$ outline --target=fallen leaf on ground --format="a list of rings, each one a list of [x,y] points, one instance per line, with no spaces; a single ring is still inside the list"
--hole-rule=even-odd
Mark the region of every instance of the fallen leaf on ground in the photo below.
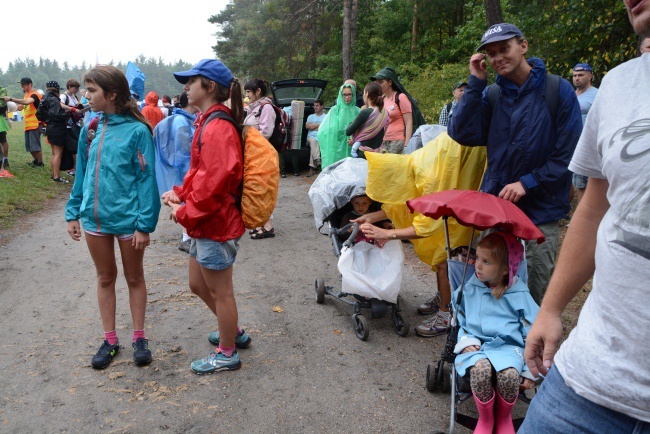
[[[108,375],[109,379],[114,380],[125,376],[125,372],[119,371],[121,372],[115,372],[111,373]]]
[[[340,330],[334,330],[333,333],[338,335],[343,333],[342,332],[341,330]]]
[[[280,307],[280,306],[276,306],[272,308],[272,311],[274,312],[281,313],[285,311]]]

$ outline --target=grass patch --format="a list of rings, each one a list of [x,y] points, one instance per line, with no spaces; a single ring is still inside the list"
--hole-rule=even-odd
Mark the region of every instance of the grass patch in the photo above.
[[[50,162],[51,150],[44,137],[41,138],[43,153],[44,168],[32,168],[26,164],[33,160],[31,154],[25,151],[24,142],[24,125],[22,121],[11,123],[12,128],[7,134],[7,140],[9,144],[9,160],[10,164],[9,171],[15,178],[0,178],[0,230],[9,230],[19,221],[27,215],[43,209],[49,200],[55,197],[66,197],[70,190],[72,184],[59,184],[51,181]]]

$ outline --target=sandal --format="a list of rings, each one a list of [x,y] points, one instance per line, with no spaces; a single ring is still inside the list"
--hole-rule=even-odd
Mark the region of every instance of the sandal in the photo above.
[[[249,235],[253,235],[259,233],[260,231],[261,233],[260,228],[256,228],[254,229],[253,229],[249,231]]]
[[[274,231],[274,227],[269,230],[268,230],[263,227],[259,231],[249,237],[252,239],[259,239],[270,238],[275,236]]]

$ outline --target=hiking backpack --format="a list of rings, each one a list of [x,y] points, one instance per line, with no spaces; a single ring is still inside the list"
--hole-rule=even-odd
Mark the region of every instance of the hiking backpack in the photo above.
[[[275,113],[275,123],[273,131],[268,140],[275,149],[279,152],[287,148],[289,144],[291,136],[290,133],[290,119],[287,113],[281,108],[273,104],[267,103],[262,103],[255,117],[260,118],[264,105],[270,105],[273,109]]]
[[[554,125],[556,124],[556,118],[558,110],[559,100],[559,93],[561,78],[560,76],[553,74],[547,74],[545,78],[546,82],[545,87],[544,97],[551,116],[551,119]],[[500,86],[495,83],[488,87],[488,101],[490,108],[493,112],[500,96]]]
[[[420,126],[426,124],[425,120],[419,108],[415,99],[408,94],[405,94],[411,103],[412,109],[412,133],[413,135]],[[399,96],[403,93],[397,90],[395,97],[395,103],[400,110],[401,111],[399,100]]]
[[[243,178],[241,188],[242,192],[238,202],[245,228],[251,229],[263,226],[269,219],[275,207],[277,199],[279,182],[279,157],[277,152],[267,139],[254,127],[246,126],[242,129],[227,112],[219,111],[212,112],[203,124],[198,136],[198,148],[200,153],[202,145],[202,133],[209,122],[216,118],[223,119],[231,123],[240,135],[242,143],[244,162]]]

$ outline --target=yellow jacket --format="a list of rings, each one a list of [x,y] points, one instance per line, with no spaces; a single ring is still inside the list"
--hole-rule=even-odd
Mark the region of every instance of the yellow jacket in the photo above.
[[[369,165],[366,192],[371,199],[383,203],[383,209],[397,229],[414,226],[417,234],[423,238],[412,240],[416,252],[421,260],[436,269],[436,265],[446,261],[444,228],[442,219],[434,220],[418,213],[409,213],[405,201],[432,193],[452,189],[479,190],[486,164],[486,147],[465,147],[452,140],[447,133],[443,133],[420,149],[408,155],[371,153],[365,153]],[[448,220],[450,236],[451,248],[470,244],[471,228],[459,225],[453,218]]]

